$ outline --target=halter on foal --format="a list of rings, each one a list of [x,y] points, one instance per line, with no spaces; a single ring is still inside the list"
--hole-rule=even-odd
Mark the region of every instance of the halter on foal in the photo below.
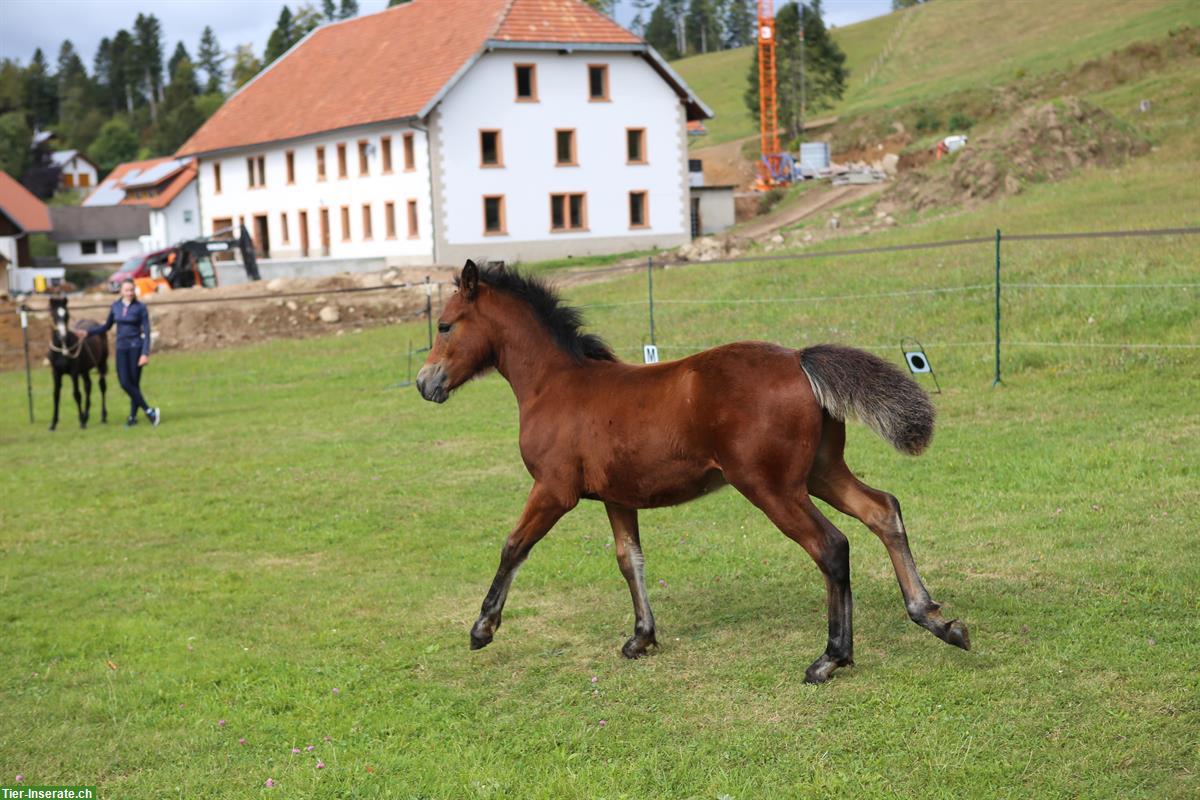
[[[602,339],[579,332],[582,317],[537,280],[499,269],[481,270],[469,260],[438,322],[439,334],[416,383],[423,398],[440,403],[470,378],[494,368],[510,382],[519,407],[521,454],[534,483],[521,517],[502,549],[500,565],[470,636],[473,650],[491,643],[515,572],[534,546],[581,498],[603,501],[613,530],[619,567],[630,588],[636,619],[634,633],[621,650],[626,657],[639,658],[656,642],[654,620],[647,597],[636,509],[678,505],[729,483],[766,514],[779,529],[807,551],[826,577],[828,617],[828,648],[806,671],[807,682],[824,683],[837,667],[853,664],[852,617],[848,540],[811,502],[815,496],[863,522],[883,541],[894,565],[909,617],[947,643],[969,650],[968,630],[959,620],[945,620],[917,574],[896,498],[859,482],[843,461],[846,416],[853,413],[903,453],[918,454],[933,436],[934,408],[923,391],[897,369],[867,352],[826,344],[797,351],[759,341],[724,345],[677,361],[644,366],[620,363]]]
[[[108,353],[107,338],[103,336],[86,337],[70,329],[66,297],[50,298],[50,311],[53,325],[49,353],[54,383],[54,412],[50,430],[56,430],[59,418],[60,398],[63,374],[70,374],[73,387],[73,395],[79,411],[80,428],[86,428],[90,414],[91,398],[90,370],[95,368],[98,373],[102,410],[102,423],[107,423],[106,390],[107,359]],[[81,396],[79,385],[80,378],[83,383],[87,401]],[[97,323],[82,320],[79,327],[86,327]]]

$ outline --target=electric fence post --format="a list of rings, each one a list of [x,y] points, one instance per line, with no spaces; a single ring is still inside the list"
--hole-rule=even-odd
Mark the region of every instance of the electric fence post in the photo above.
[[[1000,385],[1001,381],[1001,230],[996,228],[995,243],[995,373],[993,387]]]
[[[656,347],[654,312],[653,277],[653,257],[648,255],[647,262],[648,294],[649,314],[649,322],[650,344]]]
[[[28,334],[28,309],[23,304],[19,310],[21,328],[23,341],[28,403],[29,420],[31,424],[35,423],[32,390]]]

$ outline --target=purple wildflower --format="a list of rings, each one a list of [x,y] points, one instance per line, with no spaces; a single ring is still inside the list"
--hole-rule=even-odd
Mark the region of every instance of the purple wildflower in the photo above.
[[[599,727],[604,728],[602,727],[606,727],[606,720],[602,719],[598,722]]]
[[[268,778],[263,785],[267,788],[274,788],[275,784],[273,778]]]
[[[325,764],[322,760],[318,759],[316,766],[316,769],[324,769],[326,765]]]
[[[226,726],[226,720],[222,719],[220,719],[217,723],[219,727],[223,727],[222,728]]]
[[[333,687],[332,690],[332,694],[336,696],[340,694],[340,689],[337,687]]]
[[[291,748],[291,754],[297,754],[301,753],[301,752],[300,748],[296,747]]]
[[[593,675],[590,680],[594,684],[598,682],[598,676]]]
[[[246,743],[247,743],[245,738],[239,738],[239,744],[242,745],[246,745]]]
[[[315,750],[315,745],[309,744],[306,748],[307,752],[311,752]]]
[[[15,781],[16,783],[20,783],[24,782],[24,778],[23,774],[17,774],[15,777]]]

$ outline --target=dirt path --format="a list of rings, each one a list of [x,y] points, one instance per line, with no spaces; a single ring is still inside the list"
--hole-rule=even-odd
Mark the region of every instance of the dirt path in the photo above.
[[[793,224],[820,211],[858,200],[880,192],[889,184],[879,184],[830,187],[809,192],[796,204],[772,213],[762,218],[753,220],[741,228],[733,230],[733,235],[742,238],[756,239],[764,237],[783,227]]]

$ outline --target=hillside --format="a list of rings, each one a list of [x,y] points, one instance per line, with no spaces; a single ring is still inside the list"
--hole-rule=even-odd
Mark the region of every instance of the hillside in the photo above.
[[[1183,26],[1200,26],[1200,6],[1186,0],[1145,0],[1134,4],[1117,0],[1068,0],[1054,5],[1054,14],[1045,13],[1045,6],[1033,3],[935,2],[834,30],[834,37],[845,53],[850,76],[845,97],[831,112],[844,117],[867,111],[930,102],[949,92],[980,87],[997,88],[1015,80],[1073,66],[1138,41],[1158,39]],[[742,99],[754,50],[750,47],[682,59],[671,64],[717,114],[708,125],[710,135],[693,146],[707,146],[756,134],[756,126]]]

